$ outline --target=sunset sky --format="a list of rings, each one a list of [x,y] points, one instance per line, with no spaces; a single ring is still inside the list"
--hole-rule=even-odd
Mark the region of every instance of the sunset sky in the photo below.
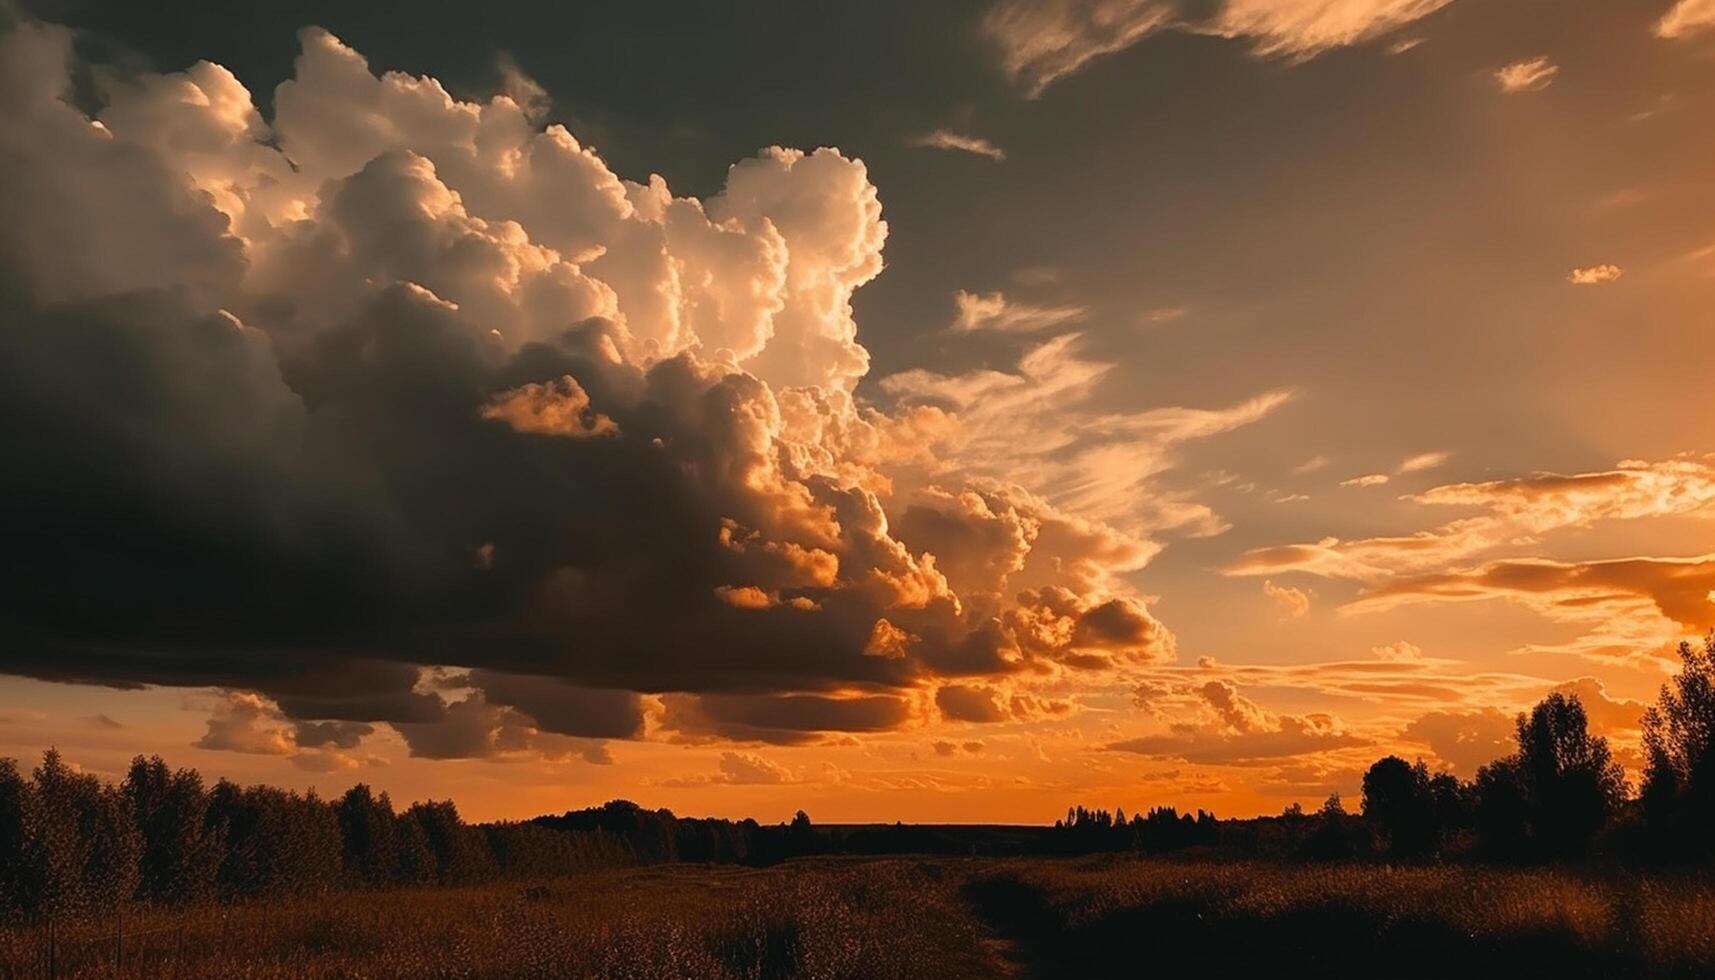
[[[1715,0],[1020,0],[698,4],[39,2],[0,6],[0,702],[0,753],[31,761],[48,746],[109,777],[141,751],[217,776],[334,792],[363,780],[403,800],[453,797],[468,818],[523,817],[622,797],[688,814],[851,821],[1049,822],[1069,805],[1202,807],[1239,817],[1355,791],[1367,764],[1390,751],[1465,775],[1509,749],[1513,715],[1553,689],[1574,691],[1635,773],[1639,713],[1674,667],[1673,646],[1715,620]]]

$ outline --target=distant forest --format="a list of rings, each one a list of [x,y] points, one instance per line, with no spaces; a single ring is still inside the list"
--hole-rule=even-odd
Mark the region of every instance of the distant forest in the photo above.
[[[519,822],[466,823],[451,801],[416,802],[400,812],[385,795],[358,784],[336,799],[220,780],[211,789],[194,769],[172,769],[161,759],[138,757],[117,786],[75,771],[52,749],[28,776],[11,760],[0,760],[0,911],[14,919],[105,913],[126,903],[185,904],[362,889],[540,880],[599,868],[678,861],[763,865],[812,854],[924,853],[1002,855],[1205,850],[1213,855],[1310,860],[1560,862],[1592,859],[1708,867],[1715,854],[1715,638],[1680,646],[1683,667],[1643,717],[1647,767],[1634,799],[1605,739],[1591,734],[1578,699],[1553,693],[1517,720],[1517,752],[1484,766],[1470,783],[1395,756],[1380,759],[1365,772],[1359,811],[1351,813],[1337,794],[1312,813],[1295,804],[1280,816],[1229,821],[1161,806],[1136,815],[1075,807],[1051,828],[927,826],[816,827],[801,810],[789,824],[683,818],[626,801]]]

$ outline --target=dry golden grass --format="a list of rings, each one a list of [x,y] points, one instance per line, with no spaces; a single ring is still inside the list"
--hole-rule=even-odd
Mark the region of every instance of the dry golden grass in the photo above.
[[[214,909],[134,911],[128,916],[124,970],[116,966],[112,920],[59,926],[58,977],[392,980],[396,978],[961,978],[1060,970],[1079,976],[1120,976],[1195,968],[1205,975],[1260,971],[1282,976],[1715,975],[1715,893],[1706,881],[1457,867],[1322,866],[1111,857],[1072,860],[816,859],[765,869],[680,865],[600,872],[539,885],[360,893]],[[46,977],[39,929],[0,930],[0,977]]]
[[[61,929],[59,977],[281,978],[558,978],[762,977],[890,978],[982,975],[986,956],[974,923],[954,911],[956,885],[936,868],[908,860],[858,863],[807,862],[765,870],[683,865],[597,873],[526,888],[495,886],[334,895],[328,898],[131,916],[124,972],[119,972],[112,943],[87,941],[113,932],[111,920]],[[17,930],[0,939],[0,976],[43,976],[39,931]]]
[[[1148,859],[998,862],[979,877],[1003,903],[1029,896],[1030,915],[1049,924],[1035,933],[1051,958],[1073,961],[1098,976],[1119,965],[1110,952],[1131,937],[1143,936],[1155,962],[1249,964],[1327,975],[1483,975],[1503,969],[1537,975],[1580,976],[1616,975],[1715,976],[1715,893],[1707,879],[1582,874],[1552,869],[1514,870],[1463,866],[1403,867]]]

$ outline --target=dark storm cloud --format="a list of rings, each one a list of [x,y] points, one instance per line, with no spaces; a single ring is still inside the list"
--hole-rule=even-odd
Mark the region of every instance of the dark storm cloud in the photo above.
[[[208,685],[232,691],[204,744],[262,753],[356,747],[373,723],[391,723],[421,756],[602,755],[582,739],[639,737],[646,693],[680,692],[667,726],[691,733],[780,742],[901,727],[914,717],[910,692],[938,674],[1016,673],[1035,659],[1094,669],[1171,649],[1170,636],[1107,571],[1113,533],[1084,521],[1081,535],[1040,532],[1070,521],[1022,493],[1005,518],[1029,534],[940,534],[956,589],[930,554],[893,537],[883,496],[892,462],[920,456],[919,427],[946,424],[938,409],[879,413],[852,395],[868,361],[849,308],[852,293],[879,273],[887,227],[864,165],[835,151],[767,150],[730,168],[724,191],[704,201],[673,197],[663,183],[625,184],[567,130],[535,127],[536,104],[456,102],[433,79],[372,72],[359,54],[323,30],[301,32],[302,55],[265,121],[235,76],[217,65],[104,78],[96,119],[74,105],[72,38],[63,29],[23,20],[0,38],[0,283],[0,446],[15,463],[0,473],[0,534],[8,543],[0,669],[29,676],[115,685]],[[1007,575],[1031,561],[1047,570],[1009,611]],[[469,668],[467,689],[425,683],[425,666]]]

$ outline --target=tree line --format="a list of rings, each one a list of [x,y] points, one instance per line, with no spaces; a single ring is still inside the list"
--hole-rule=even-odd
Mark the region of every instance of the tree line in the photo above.
[[[0,915],[14,919],[105,914],[132,901],[172,905],[325,893],[338,888],[382,888],[530,880],[637,863],[683,860],[765,864],[814,849],[810,819],[801,811],[791,825],[763,826],[753,821],[683,820],[666,810],[649,811],[627,801],[521,822],[466,823],[452,801],[423,801],[397,811],[388,796],[360,783],[333,800],[262,785],[243,787],[222,779],[210,789],[195,769],[172,769],[159,757],[137,757],[118,785],[75,771],[51,748],[36,769],[24,774],[13,759],[0,760]]]
[[[789,824],[689,818],[623,801],[521,822],[465,823],[452,801],[423,801],[398,811],[387,795],[360,783],[336,799],[220,780],[210,789],[194,769],[172,769],[160,758],[137,757],[117,785],[74,770],[51,748],[27,775],[13,760],[0,760],[0,916],[102,914],[131,901],[174,904],[316,894],[339,888],[381,888],[528,880],[637,863],[684,861],[762,865],[814,853],[1083,853],[1130,850],[1161,852],[1202,846],[1233,854],[1338,859],[1430,860],[1461,857],[1538,862],[1580,859],[1599,852],[1622,858],[1709,866],[1715,855],[1715,633],[1702,644],[1679,647],[1683,665],[1642,718],[1646,767],[1637,797],[1628,797],[1626,779],[1605,738],[1592,734],[1578,698],[1554,693],[1516,720],[1516,751],[1481,768],[1469,782],[1393,755],[1376,761],[1363,776],[1361,808],[1352,814],[1335,794],[1312,814],[1295,804],[1278,817],[1233,821],[1161,806],[1136,815],[1075,807],[1051,829],[956,827],[816,828],[801,810]]]
[[[1628,797],[1626,776],[1605,738],[1591,734],[1586,712],[1578,697],[1554,692],[1516,719],[1515,752],[1481,767],[1470,782],[1393,755],[1377,760],[1363,775],[1360,813],[1349,813],[1337,793],[1311,814],[1295,803],[1278,817],[1221,821],[1199,810],[1195,818],[1163,806],[1135,816],[1076,807],[1054,827],[1052,850],[1076,853],[1122,850],[1166,851],[1201,845],[1244,854],[1333,859],[1376,857],[1398,861],[1467,857],[1493,861],[1536,863],[1582,859],[1598,852],[1617,859],[1708,866],[1715,857],[1715,632],[1698,645],[1680,644],[1681,671],[1664,686],[1641,720],[1646,763],[1637,797]]]

